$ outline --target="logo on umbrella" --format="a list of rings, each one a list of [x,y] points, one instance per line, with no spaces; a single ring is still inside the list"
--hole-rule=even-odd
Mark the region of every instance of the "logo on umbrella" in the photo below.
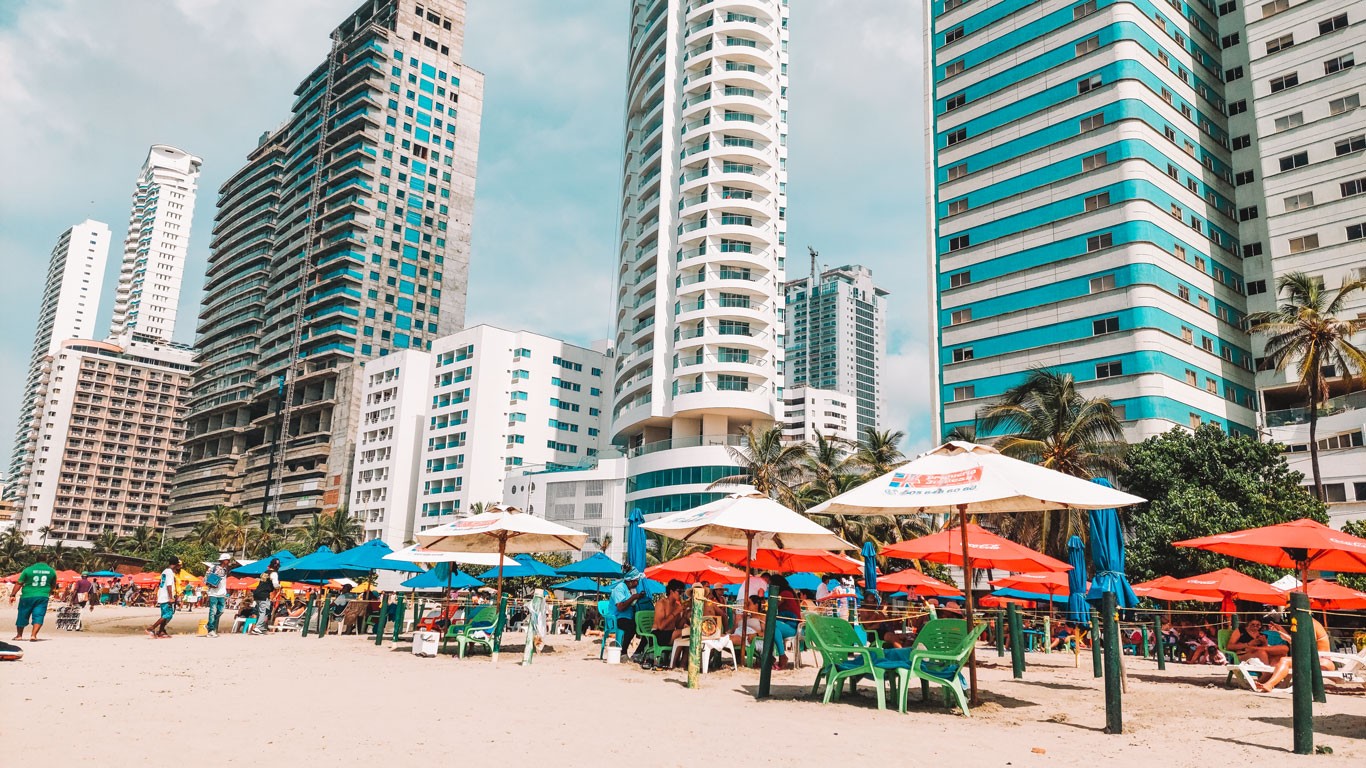
[[[982,476],[982,467],[973,467],[962,471],[939,474],[911,474],[903,472],[895,472],[889,483],[887,493],[905,495],[941,493],[947,488],[957,486],[965,486],[979,482]]]

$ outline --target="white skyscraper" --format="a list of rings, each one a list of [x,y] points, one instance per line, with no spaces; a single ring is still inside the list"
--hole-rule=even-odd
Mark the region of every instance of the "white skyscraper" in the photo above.
[[[48,271],[37,315],[34,340],[16,432],[16,441],[11,460],[6,498],[14,498],[22,489],[30,472],[40,413],[39,402],[46,393],[42,391],[51,357],[66,339],[92,337],[111,236],[107,224],[87,219],[62,233],[50,256]]]
[[[615,344],[618,354],[613,390],[612,437],[628,454],[627,506],[650,514],[693,507],[719,495],[706,489],[712,480],[736,471],[725,446],[738,444],[742,427],[766,428],[780,419],[783,354],[782,293],[785,248],[787,3],[780,0],[699,3],[680,0],[635,0],[631,10]]]
[[[113,340],[129,341],[136,334],[148,340],[170,340],[174,334],[178,301],[186,261],[198,179],[202,160],[179,149],[164,145],[153,145],[138,176],[124,249],[110,335]]]

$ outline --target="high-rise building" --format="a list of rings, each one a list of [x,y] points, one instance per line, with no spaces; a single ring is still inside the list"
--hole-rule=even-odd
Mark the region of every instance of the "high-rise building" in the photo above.
[[[788,281],[785,286],[786,319],[788,326],[786,356],[788,388],[802,386],[842,393],[854,399],[855,432],[859,435],[880,427],[885,405],[881,389],[881,366],[886,355],[885,298],[889,293],[873,284],[872,271],[864,266],[850,265],[822,271],[819,275]]]
[[[483,75],[462,65],[465,0],[367,0],[334,30],[330,54],[300,83],[290,119],[264,135],[245,166],[221,186],[198,330],[198,368],[191,397],[185,461],[175,480],[172,525],[183,531],[218,505],[238,506],[256,515],[266,510],[283,520],[335,510],[347,495],[361,361],[402,350],[428,350],[434,340],[463,328]]]
[[[36,317],[34,338],[16,430],[16,439],[10,462],[5,498],[13,501],[25,494],[47,399],[46,376],[51,369],[52,357],[67,339],[93,337],[111,234],[107,224],[86,219],[62,233],[50,256],[47,274]]]
[[[350,511],[365,527],[367,538],[381,538],[393,544],[411,540],[414,532],[451,522],[477,504],[503,501],[505,472],[514,468],[556,471],[592,465],[607,440],[605,411],[611,400],[604,390],[611,373],[606,349],[589,349],[537,334],[479,325],[436,340],[430,352],[406,351],[371,360],[363,366],[360,413],[355,434],[356,454],[350,493]]]
[[[1354,60],[1366,57],[1366,8],[1351,0],[1276,0],[1230,7],[1219,21],[1233,163],[1239,197],[1241,249],[1250,311],[1270,311],[1278,304],[1277,279],[1290,272],[1301,272],[1322,280],[1330,294],[1347,280],[1366,277],[1366,110],[1359,108],[1366,97],[1366,70]],[[1333,370],[1328,401],[1316,426],[1324,491],[1333,524],[1366,516],[1366,388]],[[1251,343],[1258,362],[1257,383],[1262,403],[1264,436],[1287,446],[1289,463],[1313,482],[1308,450],[1308,399],[1293,366],[1283,373],[1270,370],[1263,359],[1265,339],[1256,335]],[[1366,317],[1366,292],[1358,292],[1338,314],[1349,319]],[[1354,339],[1358,346],[1366,346],[1365,332]]]
[[[179,459],[185,412],[182,401],[193,369],[193,354],[184,347],[133,340],[124,347],[111,341],[68,339],[50,355],[40,383],[42,411],[35,424],[31,469],[17,499],[19,527],[31,544],[63,542],[72,546],[87,546],[103,532],[125,537],[141,526],[156,531],[165,523],[171,478]]]
[[[1020,3],[988,0],[930,4],[932,67],[930,166],[935,186],[932,279],[935,289],[933,323],[939,358],[935,373],[940,429],[972,425],[979,408],[1023,380],[1031,367],[1042,366],[1074,375],[1083,395],[1111,397],[1131,441],[1183,426],[1213,423],[1233,433],[1256,434],[1256,402],[1250,341],[1241,326],[1247,312],[1238,220],[1249,215],[1235,200],[1235,183],[1219,49],[1218,16],[1211,3]]]
[[[134,193],[117,290],[110,336],[114,340],[125,343],[135,337],[150,341],[168,341],[173,338],[195,204],[198,178],[202,160],[179,149],[164,145],[153,145],[139,173]]]
[[[783,370],[782,287],[785,261],[787,4],[781,0],[693,3],[682,0],[636,0],[631,4],[615,340],[618,352],[613,387],[612,438],[631,457],[627,504],[649,514],[691,507],[720,495],[706,488],[712,480],[733,473],[735,465],[725,446],[737,443],[742,426],[768,427],[779,421]]]
[[[783,439],[792,442],[814,443],[818,436],[828,440],[833,439],[853,443],[860,439],[854,412],[855,398],[842,392],[803,386],[788,386],[784,392],[784,406]]]

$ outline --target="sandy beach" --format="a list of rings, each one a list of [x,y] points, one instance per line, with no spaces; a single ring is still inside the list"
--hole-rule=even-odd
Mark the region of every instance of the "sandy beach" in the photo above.
[[[1126,734],[1106,736],[1101,682],[1092,677],[1090,657],[1032,654],[1024,681],[1011,680],[1009,660],[984,647],[980,678],[984,702],[967,718],[914,701],[910,713],[880,712],[866,683],[861,696],[824,706],[808,696],[815,668],[774,673],[773,699],[755,701],[756,671],[712,672],[697,691],[686,690],[684,670],[646,672],[633,665],[608,666],[598,661],[596,645],[558,636],[530,667],[520,666],[522,637],[509,634],[498,665],[482,654],[465,660],[415,658],[407,640],[376,647],[371,640],[337,636],[197,637],[192,634],[204,611],[177,615],[170,640],[151,640],[141,633],[153,610],[100,607],[80,633],[55,630],[55,605],[40,643],[22,643],[25,659],[0,666],[0,719],[6,764],[41,766],[135,766],[158,760],[220,766],[305,764],[335,766],[467,762],[525,765],[647,764],[653,766],[746,765],[895,765],[934,763],[979,766],[1163,765],[1167,768],[1310,759],[1291,755],[1290,693],[1263,695],[1223,688],[1223,669],[1172,664],[1159,673],[1154,662],[1127,657],[1128,692],[1124,700]],[[1366,695],[1330,695],[1327,705],[1315,705],[1317,742],[1334,750],[1319,763],[1350,765],[1366,761]],[[14,608],[0,608],[0,627],[13,627]]]

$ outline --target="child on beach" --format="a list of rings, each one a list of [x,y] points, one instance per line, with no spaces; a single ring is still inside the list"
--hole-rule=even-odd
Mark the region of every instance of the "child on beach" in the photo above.
[[[1223,654],[1218,648],[1217,643],[1206,628],[1199,628],[1195,639],[1187,642],[1190,651],[1187,658],[1187,662],[1193,664],[1204,664],[1223,665],[1225,661]]]

